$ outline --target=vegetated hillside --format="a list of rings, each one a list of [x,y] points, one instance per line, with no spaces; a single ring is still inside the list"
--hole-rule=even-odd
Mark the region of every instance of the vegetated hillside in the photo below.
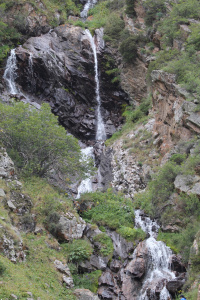
[[[199,137],[200,129],[199,62],[200,2],[196,0],[165,1],[161,0],[131,1],[101,1],[89,12],[89,16],[85,23],[80,20],[67,20],[68,14],[79,15],[79,3],[50,1],[33,3],[1,1],[1,10],[2,20],[0,24],[1,54],[0,59],[4,59],[10,49],[27,36],[48,32],[50,28],[69,21],[77,26],[88,27],[93,33],[96,28],[104,27],[105,41],[112,51],[118,67],[116,68],[110,59],[102,63],[113,83],[119,82],[129,94],[132,99],[131,105],[124,108],[125,125],[106,142],[113,151],[112,165],[114,178],[111,182],[111,188],[122,194],[116,195],[110,188],[107,193],[96,193],[82,196],[76,205],[85,221],[92,224],[85,237],[81,239],[86,223],[81,220],[72,204],[72,200],[62,191],[54,190],[45,180],[32,175],[45,175],[40,172],[41,166],[32,153],[28,151],[26,157],[23,151],[13,152],[8,139],[4,139],[2,146],[6,146],[17,168],[28,177],[20,177],[24,187],[14,181],[12,166],[1,181],[1,214],[1,247],[4,254],[1,257],[0,274],[2,278],[2,297],[6,299],[12,294],[27,299],[27,292],[31,292],[34,299],[48,299],[73,298],[71,289],[67,290],[62,286],[62,281],[72,289],[73,283],[68,278],[73,277],[75,286],[88,288],[96,294],[98,286],[98,280],[104,267],[97,262],[97,257],[102,257],[105,265],[115,270],[114,262],[126,259],[137,243],[145,238],[144,232],[133,228],[134,215],[133,208],[143,209],[147,214],[159,220],[161,227],[158,238],[166,243],[177,254],[181,255],[188,272],[188,279],[183,288],[187,298],[196,300],[199,281],[200,267],[199,251],[200,243],[199,236],[200,222],[199,218],[200,208],[200,144]],[[123,258],[118,254],[111,265],[109,261],[113,258],[113,242],[106,229],[116,230],[119,235],[132,244]],[[55,270],[54,263],[58,259],[64,264],[68,261],[71,272],[65,270],[65,278]],[[11,115],[10,120],[1,126],[1,134],[15,126]],[[24,260],[26,254],[26,261],[13,265],[10,261]],[[77,168],[75,161],[71,158],[70,168]],[[22,138],[15,130],[16,143]],[[26,146],[31,146],[25,141],[26,134],[22,133]],[[129,196],[132,200],[127,199],[122,196]],[[76,234],[72,239],[72,232]],[[83,264],[89,261],[90,265]],[[4,150],[2,156],[6,157]]]

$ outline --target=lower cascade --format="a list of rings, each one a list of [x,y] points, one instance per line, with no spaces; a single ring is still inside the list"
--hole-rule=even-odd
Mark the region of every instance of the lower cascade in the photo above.
[[[156,241],[157,234],[158,232],[159,226],[156,222],[151,220],[150,218],[145,216],[141,216],[141,211],[136,209],[135,214],[135,223],[137,228],[139,227],[149,235],[149,237],[146,241],[147,253],[147,271],[139,294],[137,300],[157,299],[156,295],[156,291],[155,289],[159,286],[160,293],[159,300],[166,300],[171,299],[168,291],[166,288],[166,283],[171,280],[175,279],[175,275],[170,269],[170,261],[172,254],[171,249],[165,245],[162,241]]]

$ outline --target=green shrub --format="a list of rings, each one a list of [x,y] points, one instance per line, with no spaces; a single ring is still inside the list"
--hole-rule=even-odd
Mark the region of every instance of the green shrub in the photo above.
[[[62,247],[67,251],[68,255],[68,261],[71,262],[75,263],[83,261],[89,259],[93,251],[93,249],[91,245],[88,241],[84,240],[73,240],[73,242],[68,244],[63,244]]]
[[[132,17],[136,16],[136,13],[134,7],[136,1],[134,0],[126,0],[126,11],[125,9],[126,14],[130,17]]]
[[[145,19],[146,25],[151,26],[152,24],[155,20],[159,20],[166,12],[165,0],[147,0],[144,2],[144,6],[146,10],[146,15]]]
[[[180,165],[184,162],[185,162],[187,155],[185,154],[175,153],[177,154],[173,154],[170,159],[170,161],[174,162],[179,165]]]
[[[100,248],[99,253],[100,254],[104,256],[107,256],[112,257],[113,253],[114,250],[112,241],[110,237],[105,233],[103,233],[96,235],[94,238],[94,242],[98,242],[100,244]]]
[[[131,36],[130,36],[122,42],[119,49],[121,53],[124,60],[128,63],[134,63],[135,60],[137,56],[137,48],[136,41],[135,37]]]
[[[0,275],[1,277],[4,273],[6,269],[5,265],[1,262],[0,263]]]
[[[106,23],[104,33],[109,37],[111,41],[115,41],[116,40],[118,41],[121,31],[123,30],[125,26],[124,22],[117,13],[112,13],[109,18],[107,22]]]
[[[98,270],[97,270],[90,273],[84,273],[83,275],[79,274],[73,275],[73,277],[74,283],[76,288],[81,288],[88,289],[94,293],[97,293],[98,287],[98,280],[102,273],[102,271]]]
[[[109,228],[113,229],[117,229],[121,226],[133,227],[134,215],[133,207],[132,205],[132,201],[128,198],[115,194],[111,191],[104,193],[100,192],[90,193],[83,194],[78,201],[81,202],[93,202],[93,206],[92,208],[82,212],[82,217],[86,220],[91,223],[97,223],[98,225],[111,227]]]
[[[159,232],[157,240],[161,240],[167,244],[175,253],[179,253],[181,254],[184,261],[184,262],[188,262],[190,254],[190,250],[192,245],[194,241],[195,236],[199,229],[199,223],[195,221],[190,223],[189,223],[186,228],[182,228],[184,229],[179,233],[164,233],[160,231]]]
[[[132,242],[141,241],[145,239],[146,235],[146,233],[141,229],[137,229],[123,226],[121,227],[117,230],[118,233],[128,241]]]

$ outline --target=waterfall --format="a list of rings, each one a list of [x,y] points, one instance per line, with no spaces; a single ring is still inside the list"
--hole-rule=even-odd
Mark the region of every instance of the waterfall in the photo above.
[[[159,300],[166,300],[171,299],[168,291],[165,286],[166,282],[175,278],[175,274],[170,270],[170,259],[172,252],[170,248],[165,245],[162,241],[156,241],[157,234],[158,232],[159,226],[156,222],[151,220],[150,218],[145,216],[141,216],[141,211],[136,209],[135,214],[135,220],[136,228],[140,227],[144,231],[151,236],[146,240],[146,244],[148,251],[148,255],[147,253],[148,258],[147,273],[144,280],[140,293],[137,300],[148,300],[147,291],[148,288],[154,287],[150,293],[152,299],[155,299],[155,288],[157,283],[163,280],[164,285],[161,291]]]
[[[9,57],[7,61],[6,68],[3,77],[6,82],[7,85],[10,93],[14,95],[18,93],[18,90],[15,84],[15,80],[17,76],[16,73],[17,67],[16,58],[15,49],[12,49]]]
[[[92,192],[93,188],[92,187],[92,181],[90,177],[87,178],[81,181],[81,183],[78,188],[78,193],[76,199],[80,198],[81,193]],[[93,149],[93,147],[88,147],[81,150],[83,156],[82,160],[89,158],[94,158]]]
[[[96,136],[96,140],[105,140],[106,138],[105,125],[104,127],[103,119],[101,113],[101,101],[99,89],[99,84],[98,67],[97,52],[95,43],[93,38],[89,30],[85,30],[85,31],[89,38],[91,46],[93,51],[94,59],[95,80],[96,86],[95,92],[96,92],[97,110],[97,123]]]
[[[87,18],[88,12],[90,8],[91,8],[96,4],[97,0],[88,0],[84,6],[84,7],[80,14],[81,18]]]
[[[33,61],[32,57],[33,59],[33,55],[34,54],[30,53],[29,58],[29,63],[28,61],[29,69],[30,78],[33,79]]]

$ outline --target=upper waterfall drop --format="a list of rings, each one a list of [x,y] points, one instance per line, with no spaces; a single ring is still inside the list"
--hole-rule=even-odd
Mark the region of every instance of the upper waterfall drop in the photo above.
[[[3,76],[4,80],[5,80],[11,94],[16,95],[18,92],[18,90],[15,83],[16,75],[17,66],[16,59],[15,49],[12,49],[10,55],[7,60],[6,68]]]
[[[98,67],[97,52],[95,43],[93,38],[89,30],[87,28],[85,31],[87,35],[89,38],[91,46],[93,51],[94,59],[95,80],[96,86],[95,93],[96,91],[97,109],[97,123],[96,136],[96,140],[106,140],[106,135],[105,128],[103,120],[101,113],[101,102],[100,93],[99,88],[100,90],[98,71]]]

